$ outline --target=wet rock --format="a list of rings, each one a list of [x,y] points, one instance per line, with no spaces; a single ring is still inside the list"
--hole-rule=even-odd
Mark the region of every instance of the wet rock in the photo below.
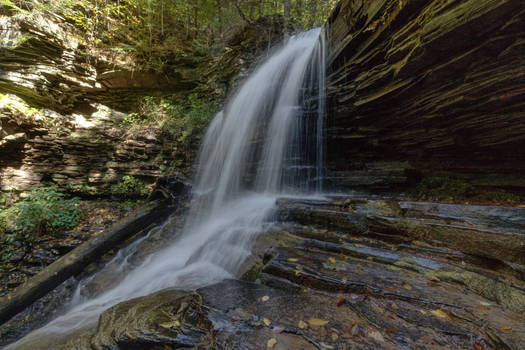
[[[188,178],[186,178],[183,174],[177,173],[166,177],[162,177],[158,178],[153,191],[150,196],[150,199],[163,199],[174,200],[182,197],[187,195],[190,191],[192,186]]]
[[[26,263],[32,265],[48,265],[55,261],[58,258],[53,253],[47,250],[41,249],[36,249],[26,256],[25,261]]]
[[[500,213],[499,217],[500,223],[509,222],[505,227],[496,227],[494,218],[486,213],[491,212],[497,213],[495,207],[478,207],[479,212],[483,214],[459,217],[437,211],[433,213],[431,209],[424,213],[412,211],[409,216],[398,216],[405,213],[400,208],[407,205],[403,203],[392,206],[391,202],[386,202],[379,200],[366,201],[362,203],[348,204],[348,202],[328,201],[323,203],[288,200],[283,199],[278,201],[279,207],[279,216],[282,221],[290,220],[305,224],[314,224],[319,226],[342,230],[346,233],[387,238],[393,241],[401,242],[420,241],[444,246],[470,254],[520,264],[525,263],[525,231],[518,229],[514,229],[513,222],[519,217],[523,219],[525,215],[525,210],[511,208],[505,209],[499,208]],[[469,206],[454,205],[455,209],[461,211],[461,207]],[[468,209],[463,208],[463,212]]]
[[[19,262],[23,260],[26,254],[27,253],[23,250],[18,250],[13,252],[9,260],[11,263],[15,263]]]
[[[27,277],[24,274],[20,273],[16,272],[18,273],[11,274],[8,279],[7,284],[7,286],[11,288],[16,287],[22,284],[26,281]]]
[[[435,220],[447,220],[449,225],[466,225],[477,230],[490,221],[492,230],[501,234],[507,231],[518,234],[520,230],[504,222],[516,220],[514,208],[482,208],[478,215],[466,208],[401,202],[376,198],[371,199],[342,196],[320,200],[280,199],[278,204],[283,213],[278,217],[282,220],[258,238],[253,251],[239,275],[256,283],[231,279],[194,291],[165,290],[118,304],[103,313],[97,326],[90,326],[67,335],[48,335],[40,337],[20,349],[131,349],[192,347],[203,349],[265,349],[270,342],[277,349],[386,349],[413,348],[428,350],[452,347],[473,350],[475,344],[483,344],[483,348],[520,350],[525,340],[525,283],[516,272],[521,265],[514,263],[504,263],[449,248],[441,241],[434,239],[423,241],[424,236],[414,237],[382,222],[401,220],[423,220],[419,224],[435,224]],[[119,280],[109,264],[105,270],[82,288],[95,296]],[[139,264],[147,253],[162,246],[165,241],[165,230],[159,228],[151,232],[152,241],[144,245],[128,260],[132,264]],[[466,213],[461,219],[451,219],[452,213]],[[371,234],[371,229],[386,228],[382,234]]]

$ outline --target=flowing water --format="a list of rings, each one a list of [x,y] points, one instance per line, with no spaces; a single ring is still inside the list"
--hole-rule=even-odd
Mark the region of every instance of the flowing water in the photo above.
[[[119,302],[167,288],[192,289],[208,285],[235,276],[242,264],[249,255],[256,236],[269,225],[276,198],[284,193],[304,193],[321,189],[323,147],[322,134],[324,107],[324,41],[319,39],[322,30],[316,29],[290,38],[251,74],[208,127],[200,152],[194,197],[182,232],[176,235],[167,247],[148,256],[137,266],[130,266],[127,257],[139,246],[138,242],[119,253],[108,267],[124,276],[116,285],[92,298],[83,297],[80,290],[86,283],[81,283],[78,291],[67,311],[44,327],[33,332],[8,348],[15,348],[24,343],[24,348],[33,343],[36,349],[42,335],[63,334],[94,324],[103,311]]]

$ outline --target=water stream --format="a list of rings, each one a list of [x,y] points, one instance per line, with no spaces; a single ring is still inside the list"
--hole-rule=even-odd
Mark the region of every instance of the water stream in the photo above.
[[[127,257],[138,244],[121,251],[109,266],[123,276],[115,286],[93,297],[85,297],[81,291],[85,283],[81,283],[76,295],[64,314],[7,348],[14,349],[21,345],[38,348],[40,336],[53,334],[60,335],[95,324],[100,314],[111,306],[128,299],[149,294],[169,287],[188,290],[212,284],[226,278],[234,277],[249,254],[255,239],[270,223],[277,195],[304,193],[322,190],[322,179],[324,96],[324,42],[319,28],[292,37],[256,68],[209,125],[201,147],[192,203],[184,227],[165,248],[147,256],[139,265],[130,267]]]

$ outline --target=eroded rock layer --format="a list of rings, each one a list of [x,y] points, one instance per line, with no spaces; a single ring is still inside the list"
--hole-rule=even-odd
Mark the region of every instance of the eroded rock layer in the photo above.
[[[190,292],[167,290],[121,303],[105,311],[96,325],[67,334],[41,336],[24,345],[20,349],[133,349],[163,349],[186,348],[211,349],[450,349],[501,349],[520,350],[525,339],[525,278],[523,264],[525,209],[498,207],[478,207],[419,202],[403,202],[383,198],[335,197],[323,199],[282,199],[278,201],[277,223],[266,233],[260,236],[251,257],[241,272],[244,280],[229,280]],[[470,236],[489,234],[511,243],[520,254],[505,254],[496,247],[490,249],[482,241],[474,239],[467,245]],[[453,239],[448,233],[454,231]]]
[[[328,146],[327,155],[332,177],[339,185],[387,188],[417,181],[426,176],[460,176],[480,187],[503,187],[524,191],[525,153],[518,151],[525,148],[525,10],[521,0],[473,0],[463,1],[421,0],[396,1],[388,0],[343,0],[333,13],[327,25],[329,64],[328,84],[330,116],[327,129]]]

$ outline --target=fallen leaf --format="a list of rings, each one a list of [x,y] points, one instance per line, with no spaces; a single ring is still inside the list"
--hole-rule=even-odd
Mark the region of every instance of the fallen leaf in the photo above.
[[[435,316],[441,318],[448,318],[448,314],[443,311],[439,309],[434,309],[436,310],[432,310],[431,313]]]
[[[273,349],[277,343],[277,340],[274,338],[272,338],[267,341],[267,349]]]
[[[269,300],[270,298],[270,297],[266,295],[262,297],[261,300],[263,302],[265,302]]]
[[[179,327],[181,325],[180,322],[181,321],[176,320],[176,321],[160,324],[160,326],[167,329],[171,329],[175,327]]]
[[[479,305],[475,307],[480,310],[488,311],[490,310],[489,307],[488,307],[484,305]]]
[[[384,342],[384,338],[380,332],[378,331],[371,331],[373,332],[369,332],[368,335],[370,337],[378,342]]]
[[[332,333],[331,336],[332,340],[335,341],[340,337],[335,333]]]
[[[473,350],[485,350],[485,348],[483,344],[478,341],[476,341],[473,345]]]
[[[356,324],[351,327],[351,332],[350,334],[355,337],[355,336],[359,335],[363,333],[363,329],[357,324]]]
[[[266,326],[270,326],[271,325],[271,321],[267,318],[263,318],[263,322]]]
[[[425,315],[428,313],[424,310],[420,310],[421,314]]]
[[[296,262],[299,260],[295,258],[289,258],[288,261],[291,262]]]
[[[308,323],[313,326],[323,326],[327,324],[329,322],[326,320],[316,318],[312,318],[308,320]]]
[[[412,290],[412,287],[408,284],[404,283],[406,284],[403,284],[403,288],[407,289],[408,290]]]
[[[345,303],[346,301],[346,297],[342,296],[344,297],[342,297],[338,300],[337,305],[339,307]]]
[[[336,263],[336,259],[332,257],[331,256],[328,260],[332,263]]]
[[[308,327],[307,323],[301,320],[300,320],[298,324],[298,327],[301,329],[306,329]]]
[[[304,288],[303,291],[304,292],[308,292],[308,289]]]
[[[504,331],[508,331],[512,330],[512,326],[505,326],[507,327],[502,327],[501,330]]]
[[[396,303],[394,302],[393,301],[391,305],[392,307],[392,308],[396,310],[399,309]]]

